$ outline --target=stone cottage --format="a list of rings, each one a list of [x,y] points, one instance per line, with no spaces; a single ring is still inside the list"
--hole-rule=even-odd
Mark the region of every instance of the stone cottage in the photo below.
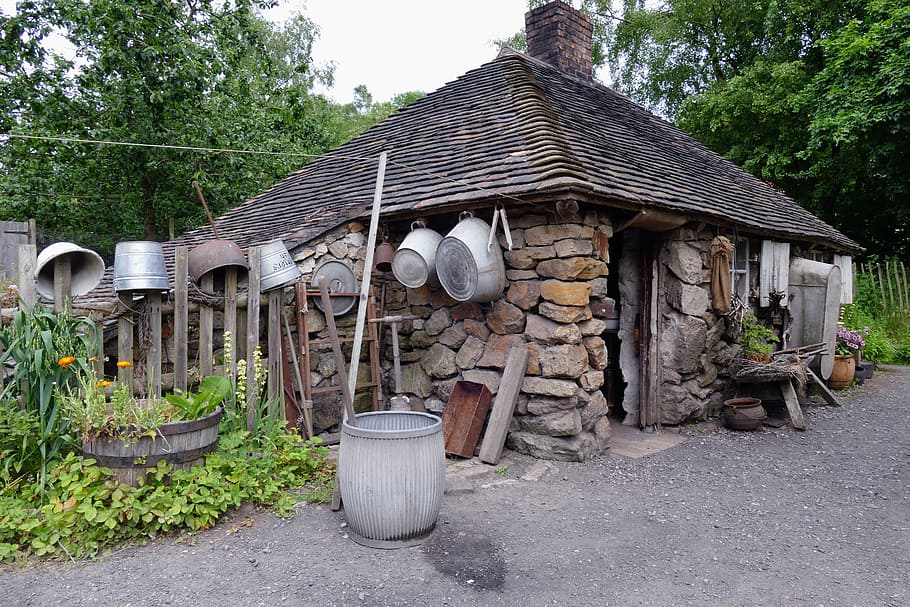
[[[306,278],[326,260],[340,260],[362,277],[369,214],[380,152],[389,153],[382,195],[381,236],[398,247],[416,219],[445,236],[466,210],[493,226],[504,262],[505,288],[488,302],[457,301],[435,282],[407,289],[389,272],[374,272],[372,282],[379,314],[418,316],[400,326],[403,389],[414,406],[441,412],[458,380],[480,382],[496,393],[510,347],[526,347],[530,353],[507,446],[541,458],[583,461],[608,446],[613,422],[645,427],[680,423],[717,411],[730,388],[730,365],[740,350],[711,298],[712,240],[725,235],[733,244],[732,285],[742,302],[767,309],[782,291],[775,268],[795,256],[810,256],[821,261],[846,260],[861,247],[769,186],[699,144],[684,133],[593,79],[590,19],[563,2],[555,1],[526,13],[528,55],[509,50],[397,113],[354,140],[302,167],[298,172],[217,219],[218,233],[246,247],[282,238]],[[306,373],[315,387],[330,381],[334,368],[326,356],[315,355]],[[323,429],[339,422],[340,407],[331,395],[316,403]],[[210,237],[208,227],[187,234],[169,245],[195,245]],[[390,348],[382,352],[385,396],[389,396]],[[309,330],[316,335],[324,326],[313,309]],[[336,319],[341,327],[351,326],[353,313]]]

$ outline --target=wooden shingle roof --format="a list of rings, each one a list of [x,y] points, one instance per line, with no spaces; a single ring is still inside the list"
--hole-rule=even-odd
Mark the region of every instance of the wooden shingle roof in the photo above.
[[[222,215],[216,221],[220,237],[234,240],[243,248],[278,238],[308,240],[354,217],[369,215],[379,155],[384,149],[390,154],[383,190],[383,216],[394,217],[492,200],[500,196],[537,199],[560,192],[571,192],[576,198],[630,210],[653,209],[683,214],[694,220],[713,222],[779,238],[818,243],[843,251],[859,252],[860,246],[768,185],[701,145],[683,132],[601,84],[571,77],[544,63],[507,49],[498,58],[468,73],[395,114],[352,141],[316,159],[266,191]],[[210,227],[201,227],[168,244],[194,244],[212,238]]]

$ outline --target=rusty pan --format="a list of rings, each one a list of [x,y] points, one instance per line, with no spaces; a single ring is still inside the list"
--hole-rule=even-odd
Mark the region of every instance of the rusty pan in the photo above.
[[[188,255],[188,272],[193,281],[198,283],[202,277],[208,273],[232,267],[247,271],[249,266],[245,256],[241,249],[235,242],[225,239],[213,239],[205,242],[193,248]]]

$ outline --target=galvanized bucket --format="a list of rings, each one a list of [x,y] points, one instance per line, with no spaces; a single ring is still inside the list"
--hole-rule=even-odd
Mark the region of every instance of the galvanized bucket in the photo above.
[[[450,297],[457,301],[482,303],[492,301],[499,297],[506,285],[505,267],[502,252],[495,239],[492,247],[488,246],[491,229],[490,225],[468,212],[461,213],[460,222],[441,241],[437,249],[437,271],[441,284]]]
[[[422,221],[414,221],[411,226],[411,232],[407,235],[395,254],[392,261],[392,270],[395,277],[400,283],[409,288],[418,288],[429,282],[433,284],[437,284],[436,259],[437,246],[443,238],[439,233],[431,229],[426,228]]]
[[[70,295],[77,296],[87,293],[97,286],[104,274],[105,266],[103,259],[97,253],[70,242],[58,242],[50,245],[41,251],[37,258],[35,271],[36,279],[36,289],[39,295],[48,299],[54,299],[54,279],[56,260],[60,258],[68,258],[71,273],[70,286]]]
[[[352,426],[346,419],[342,428],[342,445],[338,465],[338,480],[348,527],[353,539],[364,546],[387,549],[411,546],[421,543],[434,529],[440,509],[445,485],[445,459],[441,419],[425,413],[406,411],[381,411],[357,415],[357,427]]]
[[[168,291],[170,286],[165,266],[162,243],[154,241],[127,241],[116,243],[113,286],[115,292],[143,292]]]
[[[278,239],[261,246],[261,279],[260,290],[264,292],[280,288],[300,278],[301,273],[282,240]]]

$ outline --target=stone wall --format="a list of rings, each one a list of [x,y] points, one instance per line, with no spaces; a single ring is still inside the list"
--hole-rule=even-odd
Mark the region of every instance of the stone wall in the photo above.
[[[658,372],[659,382],[657,395],[660,424],[677,424],[719,412],[730,387],[729,366],[739,353],[739,346],[726,332],[725,319],[712,311],[710,297],[711,258],[709,248],[714,228],[706,227],[700,230],[690,227],[683,227],[666,234],[659,255],[661,272],[658,289],[659,305]]]
[[[499,299],[489,303],[459,303],[451,300],[441,288],[406,289],[393,280],[388,282],[387,314],[415,314],[422,319],[401,326],[403,388],[414,404],[441,413],[458,379],[482,383],[496,394],[511,346],[526,347],[530,355],[508,441],[508,447],[540,458],[581,461],[606,448],[611,433],[606,400],[601,390],[607,364],[603,316],[612,311],[614,302],[607,297],[608,245],[613,231],[608,217],[593,212],[558,223],[554,217],[509,213],[514,250],[504,252],[509,285]]]

